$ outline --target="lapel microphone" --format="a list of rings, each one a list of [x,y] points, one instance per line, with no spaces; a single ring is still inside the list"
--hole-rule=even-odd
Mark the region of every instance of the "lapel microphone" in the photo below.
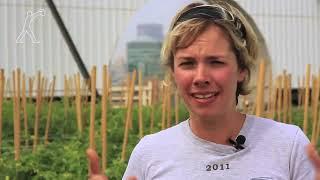
[[[229,143],[238,150],[241,150],[245,148],[243,146],[246,140],[245,136],[241,135],[239,135],[236,139],[235,141],[230,138],[229,139]]]

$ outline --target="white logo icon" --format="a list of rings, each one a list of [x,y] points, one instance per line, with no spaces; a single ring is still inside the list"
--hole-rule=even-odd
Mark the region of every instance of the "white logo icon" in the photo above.
[[[41,42],[37,40],[31,28],[31,25],[34,19],[40,16],[45,16],[45,10],[43,9],[41,9],[33,13],[32,11],[28,11],[24,23],[23,27],[19,35],[16,40],[17,43],[23,43],[22,39],[24,38],[26,34],[31,38],[32,43],[39,43]]]

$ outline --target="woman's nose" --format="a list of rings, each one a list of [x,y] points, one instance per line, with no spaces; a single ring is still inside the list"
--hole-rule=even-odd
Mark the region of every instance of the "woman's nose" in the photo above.
[[[203,65],[199,65],[196,69],[194,80],[194,83],[193,84],[198,87],[204,87],[209,85],[210,83],[210,79],[209,75],[207,71],[207,68]]]

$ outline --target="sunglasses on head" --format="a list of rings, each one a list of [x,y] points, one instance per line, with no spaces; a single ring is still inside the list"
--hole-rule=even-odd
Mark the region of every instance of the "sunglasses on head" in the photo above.
[[[199,18],[212,20],[213,22],[226,21],[234,25],[235,29],[241,38],[245,38],[245,30],[244,26],[238,17],[235,16],[230,12],[224,8],[220,6],[216,5],[199,5],[194,7],[193,7],[182,13],[177,19],[173,26],[173,28],[178,24],[187,20],[192,19]]]

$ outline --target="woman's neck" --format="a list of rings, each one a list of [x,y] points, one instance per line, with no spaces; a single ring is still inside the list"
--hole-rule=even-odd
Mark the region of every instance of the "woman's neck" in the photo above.
[[[210,141],[219,144],[225,144],[225,145],[229,144],[229,140],[230,138],[235,139],[236,137],[239,133],[242,127],[245,120],[245,115],[235,111],[236,112],[229,113],[219,117],[204,118],[191,115],[190,116],[190,127],[193,133],[197,136],[208,141]]]

